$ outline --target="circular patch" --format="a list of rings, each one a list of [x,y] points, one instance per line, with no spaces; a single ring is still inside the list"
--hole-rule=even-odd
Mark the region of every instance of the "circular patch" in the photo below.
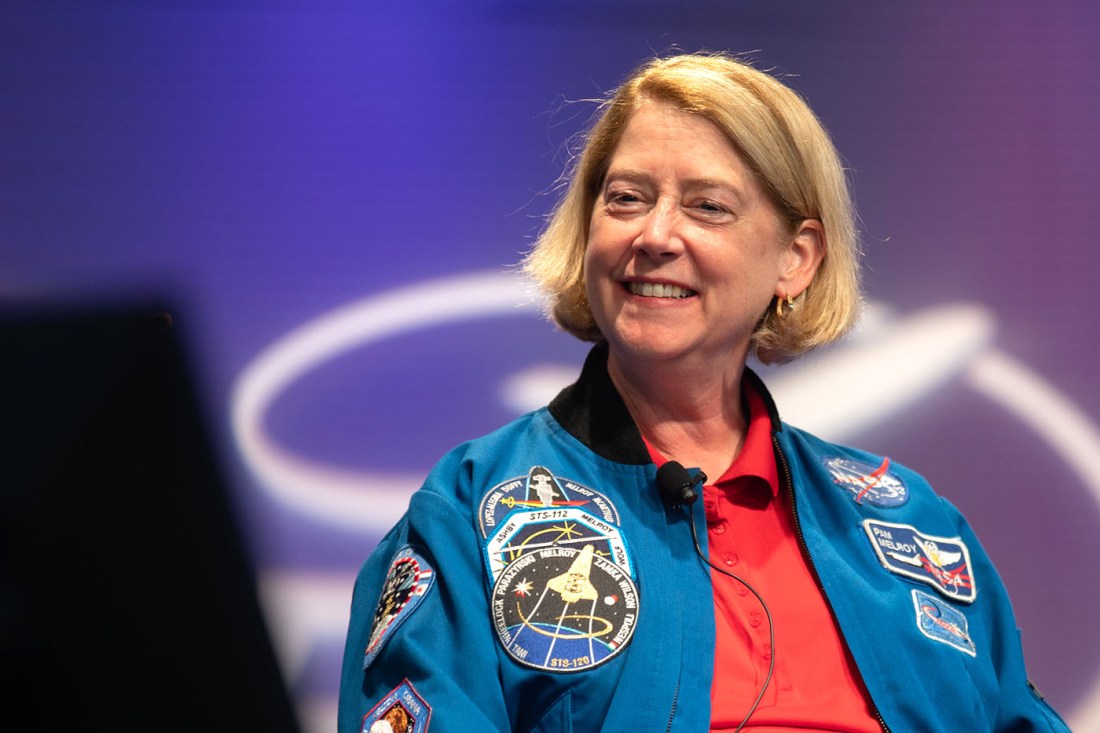
[[[488,537],[508,514],[516,510],[524,510],[575,507],[581,508],[611,524],[618,525],[620,520],[617,509],[605,496],[589,488],[564,478],[554,476],[549,469],[541,466],[533,466],[527,475],[510,479],[497,485],[484,496],[479,507],[479,519],[483,537]]]
[[[617,527],[576,507],[567,507],[529,511],[513,511],[505,519],[494,534],[489,537],[485,549],[490,582],[494,582],[507,565],[523,555],[538,549],[554,546],[569,546],[579,548],[592,544],[596,556],[607,558],[632,575],[632,571],[626,546]]]
[[[895,507],[903,505],[908,499],[908,489],[903,480],[890,470],[890,458],[884,458],[881,464],[876,466],[849,458],[839,457],[832,457],[822,459],[835,484],[847,490],[858,504],[864,502],[881,507]]]
[[[370,664],[401,623],[409,617],[426,595],[434,580],[434,571],[425,559],[410,546],[406,546],[395,555],[385,579],[376,610],[363,664],[364,669]]]
[[[629,643],[637,624],[639,605],[638,592],[628,573],[614,563],[596,554],[593,544],[580,549],[560,546],[539,549],[523,555],[508,565],[499,576],[492,593],[492,612],[494,627],[501,643],[511,657],[525,666],[555,672],[573,672],[593,668],[611,659]]]

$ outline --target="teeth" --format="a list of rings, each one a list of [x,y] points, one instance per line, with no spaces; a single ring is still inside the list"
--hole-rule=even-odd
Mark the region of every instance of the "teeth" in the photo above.
[[[666,284],[629,282],[627,287],[631,293],[647,297],[670,298],[684,298],[693,295],[694,291],[683,288],[679,286]]]

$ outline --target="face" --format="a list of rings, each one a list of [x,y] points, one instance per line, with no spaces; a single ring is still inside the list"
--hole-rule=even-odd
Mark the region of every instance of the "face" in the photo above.
[[[646,102],[632,115],[610,160],[607,174],[592,211],[585,261],[585,286],[595,321],[610,344],[614,360],[697,360],[699,364],[742,364],[754,328],[775,295],[797,295],[806,287],[790,277],[804,263],[807,232],[787,227],[737,152],[713,123],[660,102]]]

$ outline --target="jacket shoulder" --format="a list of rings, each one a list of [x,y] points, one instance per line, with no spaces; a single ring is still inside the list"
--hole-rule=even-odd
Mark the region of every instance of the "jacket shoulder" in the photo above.
[[[853,479],[860,468],[870,467],[871,474],[860,474],[864,479],[868,476],[883,478],[889,476],[904,481],[915,490],[935,496],[935,492],[923,474],[890,456],[877,454],[854,446],[829,441],[805,430],[783,423],[782,428],[777,434],[780,444],[788,446],[801,460],[821,464],[837,480],[844,482],[844,476],[850,473]]]

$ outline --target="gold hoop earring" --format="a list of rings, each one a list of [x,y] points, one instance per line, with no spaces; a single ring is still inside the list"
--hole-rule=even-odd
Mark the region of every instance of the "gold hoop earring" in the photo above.
[[[794,302],[788,292],[782,299],[778,295],[776,298],[776,314],[780,319],[784,319],[791,312],[796,309]],[[786,305],[786,311],[783,310],[784,301]]]

